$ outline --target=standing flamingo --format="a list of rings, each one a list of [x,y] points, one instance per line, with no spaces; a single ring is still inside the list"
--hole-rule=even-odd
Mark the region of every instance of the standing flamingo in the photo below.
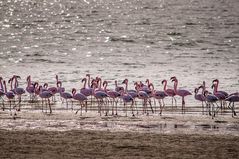
[[[122,95],[118,92],[114,90],[107,90],[108,82],[106,81],[103,82],[104,89],[107,94],[110,98],[111,100],[112,98],[112,115],[114,115],[114,105],[116,109],[115,112],[116,112],[115,115],[119,115],[117,113],[117,106],[118,100],[116,99]]]
[[[107,101],[107,97],[109,97],[106,93],[106,92],[100,90],[96,91],[97,83],[95,82],[92,83],[93,89],[93,95],[96,99],[98,104],[98,112],[100,113],[100,117],[101,115],[102,105],[105,104],[105,106],[108,102],[105,103],[104,100],[105,98]],[[105,113],[106,117],[108,114],[108,110],[106,110],[106,115]]]
[[[35,91],[34,85],[31,81],[31,76],[30,75],[26,77],[28,78],[26,79],[27,81],[27,85],[26,90],[29,94],[30,100],[32,103],[34,99],[34,89]]]
[[[60,89],[60,97],[66,100],[66,106],[68,110],[68,100],[71,99],[73,98],[71,97],[73,97],[71,93],[65,92],[62,91],[64,90]],[[58,81],[58,84],[60,88],[62,87],[62,82],[60,81]],[[73,103],[72,105],[72,111],[73,109]]]
[[[21,97],[25,92],[26,91],[22,88],[18,87],[18,78],[21,79],[20,76],[18,76],[14,75],[12,78],[12,80],[15,80],[14,89],[15,94],[18,96],[19,101],[18,105],[19,104],[18,112],[19,111],[20,111]]]
[[[78,101],[79,101],[80,105],[80,109],[77,110],[76,113],[77,114],[79,110],[81,110],[81,116],[82,114],[82,108],[85,107],[86,107],[87,103],[86,102],[87,98],[84,94],[80,93],[76,93],[76,89],[74,88],[72,89],[73,99],[74,99]]]
[[[12,101],[15,102],[14,99],[15,95],[13,91],[7,91],[7,88],[5,80],[4,79],[3,83],[5,90],[5,94],[8,99],[10,106],[10,113],[11,111],[11,107]],[[16,112],[15,111],[14,116],[16,116]],[[12,113],[11,114],[12,116]]]
[[[176,77],[171,77],[172,82],[174,82],[174,90],[175,94],[181,96],[182,98],[182,113],[185,113],[185,99],[184,101],[185,96],[192,95],[192,93],[187,90],[179,89],[177,89],[178,81]]]
[[[166,89],[167,85],[167,80],[163,80],[162,83],[164,86],[164,90],[165,94],[166,94],[171,97],[172,97],[172,109],[173,107],[173,100],[175,101],[175,105],[177,108],[177,104],[175,96],[176,94],[173,89],[168,89],[170,88]]]
[[[0,77],[0,97],[2,101],[2,110],[4,111],[5,108],[4,103],[4,99],[3,98],[5,94],[3,85],[2,81],[3,79],[4,78]]]
[[[165,106],[164,99],[167,95],[168,96],[164,91],[160,91],[154,90],[154,86],[151,82],[149,85],[150,88],[152,88],[152,96],[156,99],[158,100],[160,107],[160,115],[162,115],[162,111]],[[161,102],[162,99],[162,104]],[[156,107],[155,110],[156,112]]]
[[[51,92],[47,90],[43,91],[43,87],[41,86],[39,86],[38,90],[39,88],[39,95],[41,99],[42,97],[42,112],[43,110],[43,100],[45,100],[46,107],[47,109],[47,100],[48,102],[49,107],[50,111],[50,114],[52,114],[51,104],[50,103],[50,99],[53,95],[52,92]]]
[[[209,115],[212,115],[212,120],[214,118],[217,111],[217,109],[215,109],[215,106],[214,104],[215,102],[218,108],[218,106],[216,102],[218,101],[218,99],[215,95],[209,94],[209,93],[206,89],[204,93],[205,99],[206,101],[209,106]]]
[[[115,90],[116,92],[120,92],[124,91],[124,87],[120,86],[118,86],[118,83],[116,79],[115,81]]]
[[[201,87],[201,85],[199,88],[195,88],[194,93],[195,93],[194,98],[202,103],[202,114],[204,114],[204,108],[205,96],[203,94],[199,94],[198,92]]]
[[[154,112],[150,101],[150,97],[146,91],[144,91],[145,89],[142,90],[142,89],[139,88],[143,86],[141,85],[136,82],[135,84],[138,95],[138,98],[143,100],[143,113],[146,112],[148,116],[148,113],[149,115],[147,108],[147,102],[149,102],[152,112],[153,114]]]
[[[229,103],[228,107],[231,108],[232,112],[232,117],[236,116],[235,108],[234,104],[235,102],[239,102],[239,95],[237,94],[233,94],[235,95],[232,95],[226,98],[225,101],[229,101]],[[231,105],[232,102],[232,107]]]

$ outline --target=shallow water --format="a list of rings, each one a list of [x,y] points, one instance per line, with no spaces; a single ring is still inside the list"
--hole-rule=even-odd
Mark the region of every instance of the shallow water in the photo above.
[[[220,82],[219,89],[231,92],[239,91],[239,55],[238,51],[239,37],[239,2],[227,0],[216,1],[196,0],[151,0],[147,1],[135,0],[108,0],[104,1],[88,0],[43,0],[39,1],[35,0],[0,0],[0,7],[0,75],[7,78],[15,74],[22,76],[21,85],[25,85],[25,77],[31,73],[33,80],[54,83],[55,74],[59,75],[65,87],[70,88],[74,87],[79,88],[83,85],[79,81],[88,73],[112,81],[116,79],[121,82],[124,78],[128,78],[132,87],[133,81],[144,80],[148,78],[155,83],[156,89],[162,89],[161,80],[168,79],[172,76],[177,76],[179,80],[179,87],[187,88],[191,92],[205,80],[209,88],[213,79],[218,78]],[[195,102],[192,96],[187,98],[186,103],[201,104]],[[109,87],[113,87],[113,81]]]

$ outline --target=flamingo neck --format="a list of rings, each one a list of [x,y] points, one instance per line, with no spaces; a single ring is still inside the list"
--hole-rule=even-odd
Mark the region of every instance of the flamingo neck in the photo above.
[[[164,84],[164,91],[166,91],[167,81],[165,79]]]
[[[90,76],[88,76],[88,88],[90,88]]]
[[[177,88],[178,82],[179,81],[175,80],[174,85],[174,92],[176,93],[177,92]]]
[[[3,87],[2,80],[0,80],[0,84],[1,90],[5,89]]]
[[[4,80],[3,84],[4,84],[5,93],[7,93],[7,91],[6,82]]]
[[[84,83],[83,87],[85,90],[86,86],[86,81],[87,83],[86,79],[84,79]]]

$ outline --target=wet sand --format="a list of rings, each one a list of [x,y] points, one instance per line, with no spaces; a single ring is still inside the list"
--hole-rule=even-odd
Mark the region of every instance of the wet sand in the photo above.
[[[40,131],[36,130],[14,131],[0,130],[0,142],[1,140],[0,158],[231,158],[235,159],[239,157],[239,138],[234,136],[222,135],[199,135],[175,134],[171,135],[148,133],[117,132],[99,131],[77,131],[75,130],[62,132],[56,131]]]
[[[0,143],[1,147],[0,152],[0,158],[234,158],[238,158],[239,146],[239,122],[238,117],[233,118],[229,115],[217,115],[215,119],[211,119],[209,115],[196,114],[182,114],[175,112],[169,112],[165,111],[163,115],[151,114],[148,116],[140,114],[135,117],[129,116],[99,116],[98,113],[90,111],[86,113],[75,115],[75,111],[67,110],[54,110],[52,115],[40,112],[42,110],[32,110],[22,109],[14,121],[7,110],[0,112]]]

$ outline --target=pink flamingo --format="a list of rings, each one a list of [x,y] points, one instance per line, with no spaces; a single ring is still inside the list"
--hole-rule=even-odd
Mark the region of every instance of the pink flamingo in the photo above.
[[[229,101],[229,105],[228,106],[232,111],[232,117],[233,117],[237,115],[235,109],[234,103],[237,102],[239,102],[239,94],[237,93],[234,94],[226,98],[225,101]],[[232,102],[232,107],[231,105]]]
[[[106,81],[103,82],[104,89],[107,94],[112,100],[112,115],[114,115],[114,106],[115,106],[116,112],[115,110],[116,114],[115,115],[119,115],[117,113],[117,106],[118,100],[116,99],[122,95],[118,92],[114,90],[107,90],[108,82]]]
[[[153,113],[154,113],[151,103],[149,100],[150,100],[150,97],[146,91],[142,90],[140,90],[140,86],[141,88],[142,86],[136,82],[135,84],[138,95],[138,98],[143,100],[143,112],[147,112],[147,116],[148,115],[147,104],[147,102],[149,102],[152,112]]]
[[[56,75],[56,81],[57,93],[64,92],[65,90],[65,88],[60,85],[59,87],[59,82],[61,82],[59,79],[58,75]]]
[[[136,104],[136,100],[135,100],[138,96],[138,94],[136,90],[131,90],[133,89],[129,90],[128,89],[128,79],[126,79],[121,83],[124,84],[125,84],[125,86],[123,94],[129,95],[133,98],[134,104],[135,109],[136,107],[137,113],[138,115],[138,110]],[[128,99],[131,99],[127,97],[125,102],[124,103],[125,106],[127,102],[128,103],[132,101]]]
[[[92,83],[93,89],[93,95],[96,99],[98,104],[98,112],[100,113],[100,117],[101,115],[102,105],[104,104],[106,105],[104,101],[105,98],[107,100],[108,96],[109,97],[106,92],[100,90],[96,91],[96,89],[97,83],[95,82]],[[108,110],[106,110],[106,115],[105,113],[106,117],[108,114]],[[109,102],[105,102],[107,103]]]
[[[120,92],[124,91],[124,87],[118,86],[118,83],[116,79],[115,82],[115,90],[116,92]]]
[[[90,79],[88,74],[87,73],[88,77],[88,88],[86,88],[87,79],[85,78],[82,79],[82,82],[84,82],[83,88],[80,89],[80,93],[81,93],[87,97],[90,96],[91,98],[91,103],[90,101],[92,107],[92,102],[93,90],[94,89],[89,86],[89,81]],[[86,112],[87,110],[87,104],[86,106]]]
[[[156,99],[158,100],[160,107],[160,115],[162,115],[162,111],[165,105],[164,103],[164,99],[167,95],[168,96],[164,91],[160,91],[154,90],[154,86],[151,82],[149,85],[150,88],[152,88],[152,96]],[[155,110],[156,112],[156,107]],[[162,99],[162,103],[161,102]],[[163,105],[161,104],[163,103]]]
[[[202,114],[204,114],[204,108],[205,96],[203,94],[199,94],[198,92],[201,87],[202,89],[201,85],[199,88],[195,88],[194,93],[195,93],[194,98],[202,103]]]
[[[2,110],[4,111],[5,108],[4,103],[4,99],[3,98],[5,94],[3,85],[2,81],[3,79],[4,78],[0,77],[0,97],[2,101]]]
[[[67,92],[63,92],[62,88],[61,90],[60,88],[60,94],[61,98],[62,98],[66,100],[66,105],[68,110],[68,100],[73,98],[72,94],[71,94]],[[58,84],[61,89],[62,86],[62,82],[60,81],[58,81]],[[72,111],[73,109],[73,103],[72,105]]]
[[[165,94],[166,94],[171,97],[172,97],[172,108],[173,106],[173,99],[175,101],[175,105],[177,108],[177,104],[175,96],[176,94],[173,89],[166,89],[167,85],[167,80],[163,80],[162,83],[164,86],[164,90]]]
[[[214,87],[215,85],[214,92],[214,93],[218,92],[216,93],[220,93],[223,94],[226,98],[228,95],[228,93],[224,91],[218,91],[219,80],[218,79],[214,79],[216,80],[213,80],[213,85],[215,83]]]
[[[52,92],[51,92],[47,90],[43,91],[43,87],[41,86],[39,86],[39,95],[42,100],[42,113],[43,111],[43,100],[45,100],[46,107],[47,109],[47,100],[48,102],[49,107],[50,111],[50,114],[52,114],[51,104],[50,103],[50,99],[53,95]]]
[[[25,90],[22,88],[18,87],[18,78],[21,79],[20,76],[18,76],[14,75],[12,78],[12,80],[15,80],[14,91],[17,96],[18,96],[19,101],[18,105],[19,104],[18,112],[19,111],[20,111],[21,96],[25,93]]]
[[[80,109],[78,109],[75,114],[77,114],[79,110],[81,110],[81,116],[82,114],[82,108],[85,107],[86,107],[87,103],[86,104],[87,98],[84,94],[80,93],[76,93],[76,89],[74,88],[72,89],[73,99],[74,99],[78,101],[79,101],[80,105]]]
[[[171,79],[174,83],[174,90],[175,94],[181,96],[182,98],[182,113],[185,113],[185,99],[184,101],[185,96],[192,95],[192,93],[187,90],[179,89],[177,89],[178,81],[176,77],[171,77]]]
[[[34,92],[35,90],[34,85],[31,81],[31,76],[30,75],[26,77],[28,78],[25,80],[27,80],[27,84],[26,91],[29,93],[30,97],[30,101],[32,101],[33,103],[34,97]]]
[[[212,115],[212,120],[214,118],[217,111],[215,108],[215,106],[214,104],[215,102],[218,108],[218,106],[216,102],[219,100],[218,99],[215,95],[209,94],[209,93],[206,89],[204,92],[205,99],[207,103],[209,106],[209,115]],[[213,114],[211,114],[212,111]]]
[[[4,79],[3,83],[5,90],[5,94],[8,99],[10,106],[10,112],[11,110],[11,105],[12,101],[15,102],[14,99],[15,95],[13,91],[7,91],[7,88],[5,80]],[[16,112],[15,111],[14,116],[16,116]],[[12,116],[12,113],[11,114]]]
[[[213,94],[217,97],[220,102],[221,113],[222,115],[223,106],[225,106],[224,103],[225,105],[225,101],[226,97],[224,93],[223,94],[221,90],[220,92],[216,90],[218,89],[217,88],[216,83],[212,83],[214,84],[210,87],[213,89],[214,89]]]

